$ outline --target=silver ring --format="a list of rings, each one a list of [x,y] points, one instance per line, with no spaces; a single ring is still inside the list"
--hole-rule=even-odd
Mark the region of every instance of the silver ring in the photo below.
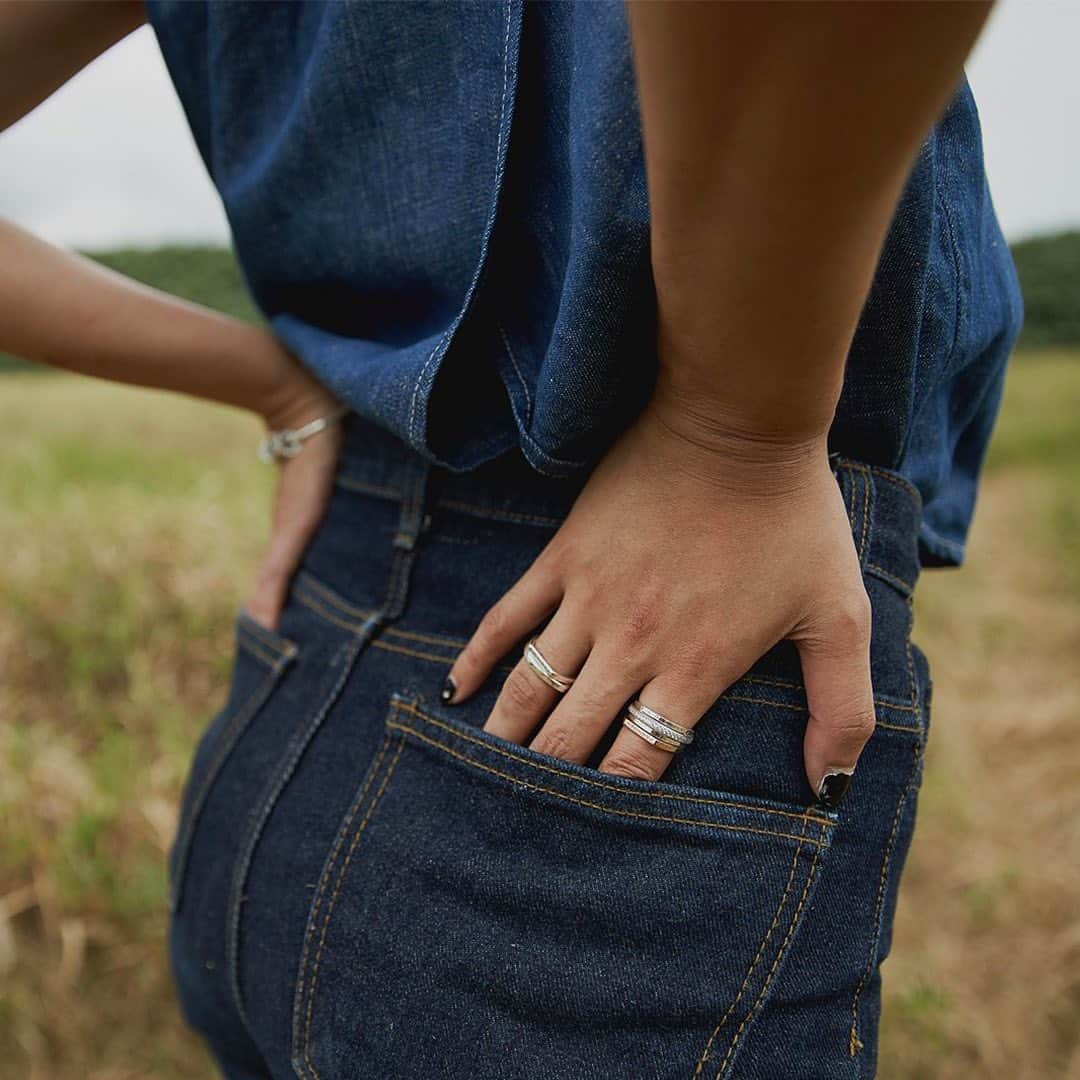
[[[526,644],[524,651],[524,659],[533,672],[547,685],[559,693],[565,693],[575,681],[575,677],[562,675],[554,670],[535,645],[535,637]]]
[[[675,723],[642,703],[638,698],[628,706],[624,725],[650,743],[666,750],[675,751],[691,744],[694,738],[694,730]]]
[[[682,748],[682,744],[666,736],[657,734],[652,731],[628,713],[623,720],[623,725],[650,744],[660,749],[673,753]]]

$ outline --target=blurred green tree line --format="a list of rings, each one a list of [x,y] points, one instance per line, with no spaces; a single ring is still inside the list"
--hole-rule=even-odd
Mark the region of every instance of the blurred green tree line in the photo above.
[[[1026,312],[1020,347],[1080,346],[1080,230],[1023,240],[1011,246],[1023,292]],[[131,277],[194,302],[199,302],[250,321],[258,318],[232,253],[224,248],[167,246],[154,249],[126,249],[88,254],[102,264]],[[0,368],[23,366],[20,362],[0,353]]]

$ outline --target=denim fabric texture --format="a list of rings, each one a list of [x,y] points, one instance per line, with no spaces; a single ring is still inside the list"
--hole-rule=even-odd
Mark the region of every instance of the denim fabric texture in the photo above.
[[[341,398],[433,461],[465,471],[515,446],[540,473],[569,477],[587,471],[646,402],[656,375],[655,296],[649,263],[649,213],[635,83],[623,0],[558,3],[486,2],[474,3],[257,3],[148,0],[146,7],[208,170],[222,197],[247,283],[278,336]],[[926,563],[960,562],[981,463],[1000,397],[1004,367],[1021,320],[1020,292],[988,195],[976,107],[965,80],[923,146],[895,217],[853,346],[831,441],[833,451],[902,473],[917,486],[925,506],[920,545]]]
[[[571,764],[482,731],[482,726],[517,653],[508,655],[473,699],[454,707],[438,699],[445,673],[485,610],[513,584],[555,533],[581,485],[576,479],[543,479],[518,451],[463,475],[436,466],[375,425],[352,416],[327,518],[310,545],[274,633],[238,612],[234,663],[226,699],[198,745],[171,857],[171,956],[185,1015],[210,1045],[226,1077],[320,1080],[568,1080],[738,1078],[797,1080],[874,1075],[880,964],[887,953],[897,885],[912,832],[931,688],[924,657],[909,641],[912,590],[918,575],[919,495],[902,476],[851,459],[832,459],[873,607],[872,661],[877,723],[840,810],[825,812],[807,787],[801,749],[807,713],[797,654],[787,642],[775,647],[713,704],[659,783],[613,777],[596,768],[618,724],[586,765]]]

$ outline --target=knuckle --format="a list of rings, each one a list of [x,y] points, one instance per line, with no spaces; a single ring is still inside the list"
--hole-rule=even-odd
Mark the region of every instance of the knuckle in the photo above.
[[[504,598],[488,609],[477,628],[476,639],[483,645],[494,643],[503,639],[508,631],[510,621],[508,608]]]
[[[872,710],[859,709],[850,711],[839,712],[826,719],[826,725],[836,743],[846,749],[860,749],[874,732],[876,720]]]
[[[541,684],[531,673],[518,666],[511,671],[504,683],[502,693],[512,711],[533,714],[541,708],[543,696]]]
[[[574,740],[572,730],[565,725],[548,723],[541,730],[533,741],[530,748],[547,755],[563,759],[571,759]]]
[[[626,778],[650,781],[658,778],[662,770],[659,764],[647,754],[635,749],[626,748],[618,750],[613,749],[608,755],[601,771]]]
[[[833,639],[840,647],[855,648],[863,646],[870,638],[872,614],[869,598],[864,590],[860,589],[847,597],[834,609],[831,620],[830,633]]]

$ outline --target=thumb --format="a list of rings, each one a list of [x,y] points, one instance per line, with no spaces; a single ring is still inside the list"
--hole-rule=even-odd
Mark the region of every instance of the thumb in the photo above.
[[[830,632],[796,640],[802,666],[810,716],[804,739],[804,762],[811,789],[827,808],[834,810],[846,793],[860,753],[874,730],[875,718],[869,654],[870,632],[869,604],[867,599],[864,614],[843,617]]]

